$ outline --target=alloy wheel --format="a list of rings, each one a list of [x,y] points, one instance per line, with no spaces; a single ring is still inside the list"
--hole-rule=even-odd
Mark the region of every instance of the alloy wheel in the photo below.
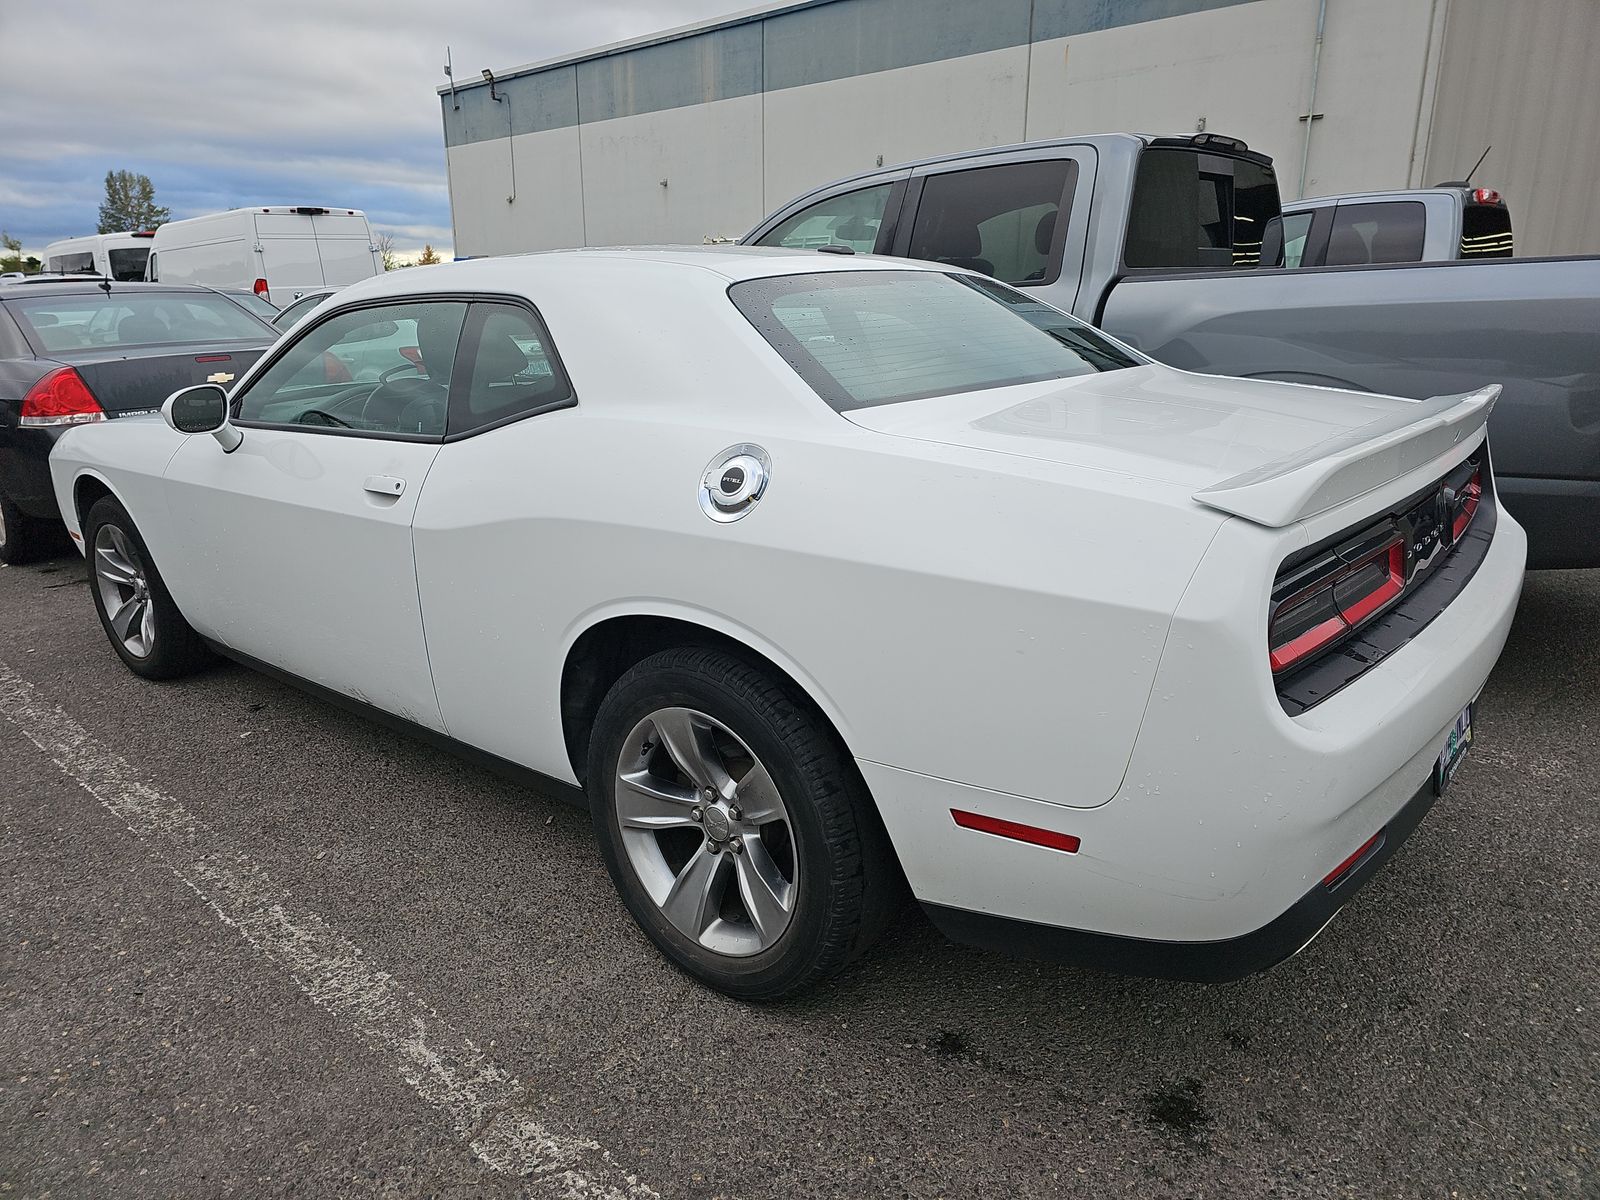
[[[627,860],[648,895],[676,930],[706,949],[731,956],[748,956],[770,949],[789,927],[798,894],[798,849],[788,811],[770,774],[744,742],[721,722],[695,709],[673,707],[656,710],[637,723],[623,742],[612,794]]]
[[[139,658],[148,657],[153,650],[155,637],[155,620],[149,584],[144,565],[130,538],[114,524],[101,525],[95,534],[93,566],[96,585],[111,629],[128,653]]]

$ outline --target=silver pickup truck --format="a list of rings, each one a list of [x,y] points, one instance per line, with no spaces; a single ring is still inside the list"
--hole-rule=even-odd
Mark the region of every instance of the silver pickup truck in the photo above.
[[[1530,567],[1600,567],[1600,258],[1546,258],[1282,268],[1281,206],[1272,162],[1236,140],[1212,134],[1170,138],[1111,133],[986,150],[887,168],[826,185],[783,206],[743,239],[748,244],[804,246],[927,259],[977,269],[1085,319],[1168,364],[1196,371],[1293,381],[1417,397],[1466,392],[1493,381],[1505,387],[1491,424],[1499,494],[1528,532]]]
[[[1441,184],[1432,188],[1347,194],[1304,199],[1284,204],[1281,222],[1268,225],[1262,256],[1265,261],[1288,268],[1509,258],[1513,256],[1513,234],[1510,213],[1498,190],[1462,184]]]

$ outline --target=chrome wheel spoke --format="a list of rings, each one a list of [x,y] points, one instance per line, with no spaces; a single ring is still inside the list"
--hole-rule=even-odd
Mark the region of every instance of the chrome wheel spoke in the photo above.
[[[742,820],[747,824],[762,824],[783,818],[784,810],[777,788],[767,770],[759,762],[755,761],[737,785],[735,799],[741,811]]]
[[[137,579],[137,570],[111,548],[101,547],[96,550],[95,566],[97,574],[104,580],[126,587],[132,587]]]
[[[792,910],[793,886],[782,876],[759,836],[748,835],[744,838],[743,852],[735,856],[738,885],[747,911],[763,942],[769,945],[786,927]]]
[[[732,783],[711,741],[711,730],[686,709],[675,708],[660,711],[652,716],[652,723],[671,757],[678,767],[700,789],[710,788],[725,796]]]
[[[727,856],[700,851],[693,854],[679,874],[661,905],[663,913],[679,929],[698,941],[717,914],[722,887],[727,870]]]
[[[142,619],[145,602],[136,595],[125,600],[110,616],[112,626],[118,637],[127,641],[135,622]]]
[[[139,649],[142,654],[149,654],[153,646],[154,636],[154,615],[153,606],[147,600],[144,604],[140,628]]]
[[[645,769],[620,774],[616,804],[619,823],[626,828],[656,830],[697,826],[691,814],[698,795],[691,790],[664,783]]]

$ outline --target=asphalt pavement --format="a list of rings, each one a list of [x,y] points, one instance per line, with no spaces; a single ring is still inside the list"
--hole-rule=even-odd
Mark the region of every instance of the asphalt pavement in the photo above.
[[[132,677],[104,644],[77,556],[0,571],[0,1190],[2,1197],[830,1197],[1600,1197],[1600,836],[1600,573],[1530,574],[1511,642],[1479,705],[1473,756],[1411,841],[1307,951],[1268,973],[1222,987],[1165,983],[1007,958],[949,945],[911,908],[868,958],[801,1003],[759,1008],[712,995],[667,966],[632,924],[606,879],[585,815],[234,665],[161,686]]]

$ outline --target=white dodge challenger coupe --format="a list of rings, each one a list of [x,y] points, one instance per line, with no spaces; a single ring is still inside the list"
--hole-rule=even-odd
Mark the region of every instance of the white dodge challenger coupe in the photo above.
[[[156,417],[83,424],[62,438],[51,461],[62,511],[90,564],[93,597],[113,649],[135,673],[170,679],[222,653],[530,777],[587,805],[617,891],[646,934],[678,965],[715,988],[750,999],[790,996],[863,952],[908,889],[951,937],[1166,977],[1226,980],[1275,963],[1304,946],[1408,835],[1449,782],[1472,735],[1472,705],[1506,639],[1521,585],[1526,538],[1496,503],[1484,425],[1498,389],[1419,402],[1182,372],[1156,364],[1021,292],[953,267],[832,253],[697,248],[573,251],[473,261],[373,278],[343,290],[232,384],[178,391]]]

